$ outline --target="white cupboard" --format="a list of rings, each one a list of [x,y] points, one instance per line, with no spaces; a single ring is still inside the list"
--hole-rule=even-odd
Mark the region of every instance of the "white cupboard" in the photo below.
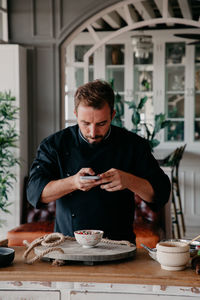
[[[169,128],[160,132],[158,137],[161,142],[155,151],[172,151],[177,147],[187,144],[183,159],[180,166],[180,176],[182,203],[187,228],[193,226],[197,227],[200,226],[200,206],[199,202],[200,188],[200,89],[200,45],[188,45],[189,40],[181,38],[175,36],[175,34],[186,32],[180,30],[151,30],[139,32],[127,32],[109,41],[104,45],[99,48],[89,57],[88,68],[89,80],[98,79],[104,79],[108,81],[114,81],[114,90],[120,94],[122,100],[137,101],[146,95],[149,98],[142,113],[144,121],[153,123],[154,114],[165,113],[171,124]],[[70,43],[63,52],[62,62],[65,66],[65,72],[62,83],[63,82],[65,114],[65,120],[62,122],[67,126],[76,122],[73,112],[74,108],[73,103],[73,96],[77,87],[85,82],[84,74],[84,70],[87,66],[84,62],[84,55],[94,43],[89,33],[83,32]],[[152,37],[152,48],[149,52],[148,57],[142,60],[137,59],[132,44],[132,36],[140,34],[147,35]],[[132,129],[131,116],[132,112],[125,103],[124,106],[123,124],[128,129]],[[98,32],[99,39],[103,39],[106,33],[102,32]],[[198,29],[189,29],[188,33],[198,33]]]

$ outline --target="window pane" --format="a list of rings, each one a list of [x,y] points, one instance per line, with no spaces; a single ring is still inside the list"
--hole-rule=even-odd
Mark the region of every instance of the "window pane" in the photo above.
[[[3,17],[1,11],[0,14],[0,40],[3,40]]]
[[[196,118],[200,117],[200,94],[196,94],[195,99],[195,116]]]
[[[124,45],[106,45],[106,65],[123,65],[124,63]]]
[[[94,79],[94,73],[93,68],[89,68],[89,81],[93,81]]]
[[[75,48],[75,62],[83,62],[84,60],[84,54],[93,46],[91,45],[76,45]],[[93,55],[89,57],[89,63],[90,65],[93,64]]]
[[[134,70],[134,89],[136,92],[141,91],[152,91],[153,89],[153,72],[151,71],[139,71],[137,67],[135,67]]]
[[[170,126],[166,128],[165,132],[166,136],[166,140],[171,141],[183,141],[184,139],[184,122],[182,121],[175,121],[171,122]]]
[[[166,64],[180,64],[185,62],[185,43],[167,43],[166,46]]]
[[[195,140],[200,140],[200,121],[195,121]]]
[[[195,50],[195,63],[200,63],[200,46],[196,45]]]
[[[196,45],[195,48],[195,85],[194,104],[194,119],[195,117],[194,124],[194,141],[200,141],[200,45]]]
[[[106,80],[109,82],[113,81],[114,83],[114,90],[119,92],[123,92],[124,90],[124,68],[107,68],[106,71]]]
[[[195,89],[198,91],[200,91],[200,66],[198,66],[196,67],[195,76]]]
[[[173,93],[173,95],[169,95],[167,96],[168,102],[167,101],[168,109],[168,117],[171,118],[183,118],[184,116],[184,95],[178,94],[174,95]]]
[[[185,72],[184,67],[170,67],[166,69],[166,90],[169,91],[182,91],[184,90],[185,82]]]
[[[82,68],[76,68],[75,71],[75,84],[77,89],[80,85],[83,85],[84,81],[84,69]]]
[[[76,88],[77,88],[82,85],[84,84],[84,69],[82,68],[75,68],[75,80]],[[94,75],[93,68],[89,68],[89,81],[93,81]]]
[[[115,93],[115,102],[114,106],[116,113],[114,118],[112,122],[112,124],[117,126],[122,127],[124,126],[124,96],[119,94],[120,93]]]
[[[136,55],[134,51],[133,56],[134,65],[136,65],[141,64],[139,65],[153,64],[153,52],[149,52],[149,56],[145,58],[146,57],[136,57]]]
[[[153,97],[148,97],[148,98],[147,102],[146,102],[144,107],[142,108],[140,118],[141,116],[141,123],[146,123],[151,133],[152,131],[152,125],[154,125],[154,110],[153,101]],[[140,97],[139,102],[141,99]]]
[[[149,65],[153,64],[153,48],[152,37],[147,35],[141,35],[137,36],[132,36],[132,41],[131,41],[133,49],[133,59],[134,65]]]

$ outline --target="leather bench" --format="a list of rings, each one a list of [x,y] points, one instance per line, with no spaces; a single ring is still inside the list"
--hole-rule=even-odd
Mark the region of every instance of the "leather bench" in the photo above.
[[[23,211],[23,217],[21,225],[11,230],[7,233],[8,243],[9,246],[18,246],[23,245],[23,240],[30,242],[39,237],[45,234],[53,232],[54,225],[55,209],[55,202],[52,202],[47,205],[43,205],[40,209],[36,209],[31,206],[24,196]],[[142,243],[152,248],[154,248],[159,241],[165,237],[163,211],[157,212],[152,211],[150,207],[139,197],[135,195],[135,205],[136,203],[135,212],[134,231],[136,235],[136,244],[139,249]]]
[[[135,195],[135,208],[134,227],[134,231],[136,235],[136,244],[137,248],[141,248],[141,243],[142,243],[151,248],[154,248],[156,245],[160,240],[165,238],[165,226],[164,209],[158,212],[153,211],[139,196]]]

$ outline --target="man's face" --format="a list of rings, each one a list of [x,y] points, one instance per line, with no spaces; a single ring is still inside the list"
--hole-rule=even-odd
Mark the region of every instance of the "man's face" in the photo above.
[[[107,103],[100,109],[96,109],[92,107],[88,106],[83,103],[80,103],[75,113],[76,115],[78,124],[81,131],[81,132],[86,140],[91,144],[95,144],[101,142],[102,140],[106,135],[110,127],[111,122],[115,114],[115,112],[114,111],[111,117],[111,113],[110,108]]]

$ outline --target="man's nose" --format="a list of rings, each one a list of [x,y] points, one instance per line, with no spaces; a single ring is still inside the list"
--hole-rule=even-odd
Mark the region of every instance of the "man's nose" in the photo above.
[[[93,125],[91,125],[90,128],[90,135],[93,139],[96,135],[96,127]]]

